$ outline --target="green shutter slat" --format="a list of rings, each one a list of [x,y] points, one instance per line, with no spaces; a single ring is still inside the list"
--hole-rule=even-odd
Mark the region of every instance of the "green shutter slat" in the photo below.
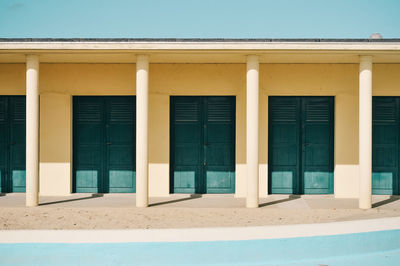
[[[100,122],[102,118],[101,113],[102,103],[93,99],[86,97],[84,98],[80,98],[80,99],[76,101],[76,107],[75,118],[77,122]]]
[[[374,97],[373,104],[373,123],[390,123],[394,124],[397,123],[396,106],[396,98],[392,97]]]
[[[200,108],[201,102],[197,100],[197,101],[183,102],[179,102],[179,101],[175,102],[174,109],[175,118],[174,121],[177,122],[196,122],[200,121]]]
[[[131,123],[134,121],[135,117],[134,115],[135,111],[135,102],[131,101],[126,101],[125,102],[123,98],[118,102],[114,101],[110,102],[110,115],[109,120],[112,122],[126,122]]]
[[[207,121],[210,122],[231,122],[233,121],[232,112],[232,107],[233,109],[232,103],[229,99],[224,97],[219,98],[215,97],[217,98],[209,98],[209,100],[207,106]]]
[[[271,98],[270,105],[269,110],[270,108],[270,117],[271,121],[290,121],[294,122],[298,119],[297,115],[298,113],[296,100],[293,99],[295,98],[287,98],[282,97],[278,98]],[[275,99],[280,99],[278,100],[273,100]]]
[[[328,102],[323,99],[312,99],[311,97],[311,100],[307,102],[306,107],[305,114],[305,118],[307,122],[313,122],[311,121],[320,122],[329,122],[330,118],[330,106]]]
[[[25,97],[15,97],[12,105],[13,110],[12,114],[13,118],[12,117],[13,121],[20,121],[25,122],[26,118],[26,102]]]

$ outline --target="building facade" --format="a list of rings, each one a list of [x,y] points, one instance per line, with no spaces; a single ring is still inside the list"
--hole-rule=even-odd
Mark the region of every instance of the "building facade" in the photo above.
[[[38,205],[38,195],[68,195],[72,193],[136,193],[137,206],[148,206],[148,196],[168,196],[172,193],[228,193],[247,198],[247,207],[258,207],[258,198],[273,194],[332,194],[338,198],[360,198],[360,208],[371,208],[371,194],[400,194],[400,39],[363,40],[184,40],[95,39],[91,40],[1,39],[0,44],[0,148],[1,193],[26,191],[27,205]]]

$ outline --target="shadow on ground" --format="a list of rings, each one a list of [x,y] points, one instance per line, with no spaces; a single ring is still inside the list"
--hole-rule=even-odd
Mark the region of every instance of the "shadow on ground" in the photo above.
[[[400,198],[400,196],[389,196],[391,197],[387,199],[382,201],[377,202],[372,204],[372,208],[376,208],[393,202],[398,201]]]
[[[289,197],[284,199],[268,202],[260,204],[259,207],[264,207],[272,205],[281,203],[290,201],[295,200],[301,198],[301,196],[299,195],[289,195]]]
[[[185,198],[177,199],[166,201],[155,203],[149,204],[149,207],[151,207],[163,205],[174,203],[181,202],[189,200],[197,199],[202,197],[202,195],[200,194],[191,194],[190,197]]]
[[[85,200],[93,199],[101,197],[103,197],[103,194],[101,194],[95,193],[97,194],[92,194],[91,196],[79,198],[70,199],[64,200],[54,201],[50,202],[40,203],[39,206],[42,206],[56,204],[70,202]]]

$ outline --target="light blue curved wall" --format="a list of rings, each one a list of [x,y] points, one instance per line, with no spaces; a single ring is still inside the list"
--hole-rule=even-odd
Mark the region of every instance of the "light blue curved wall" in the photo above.
[[[385,231],[327,236],[241,241],[185,242],[118,243],[76,244],[0,244],[0,264],[5,265],[72,265],[76,264],[87,265],[117,265],[124,264],[147,265],[253,265],[277,264],[316,265],[320,264],[333,265],[347,265],[351,264],[364,265],[398,265],[400,257],[400,230]]]

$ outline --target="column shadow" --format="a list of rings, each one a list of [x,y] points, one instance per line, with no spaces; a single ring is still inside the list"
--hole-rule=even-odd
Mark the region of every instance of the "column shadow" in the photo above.
[[[263,203],[258,206],[260,207],[264,207],[277,204],[290,201],[295,200],[301,198],[301,195],[289,195],[289,197],[284,199],[274,201],[270,202]]]
[[[393,202],[400,200],[400,196],[392,196],[394,195],[390,196],[390,198],[382,201],[377,202],[372,204],[372,208],[376,208]]]
[[[163,205],[174,203],[190,200],[201,198],[203,196],[200,194],[191,194],[189,197],[166,201],[155,203],[149,204],[149,207],[151,207]]]
[[[56,204],[70,202],[85,200],[93,199],[103,197],[103,194],[97,193],[93,194],[91,196],[79,198],[69,199],[56,201],[41,203],[38,205],[41,206]]]

